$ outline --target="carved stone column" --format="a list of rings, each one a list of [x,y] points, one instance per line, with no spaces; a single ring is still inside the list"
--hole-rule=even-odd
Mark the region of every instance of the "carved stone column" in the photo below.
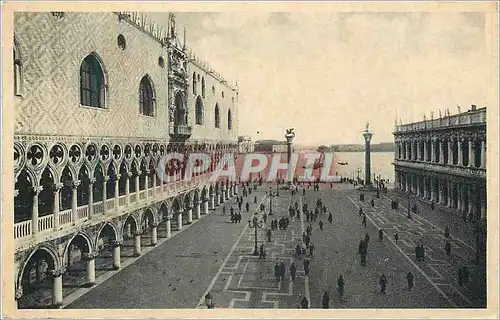
[[[424,159],[422,160],[427,161],[428,157],[428,149],[427,151],[428,146],[427,148],[428,140],[426,139],[423,140],[424,152]]]
[[[431,162],[437,162],[435,161],[436,157],[436,140],[437,139],[433,138],[431,140]]]
[[[438,203],[440,204],[444,204],[444,184],[443,179],[439,178],[438,177],[439,189],[439,199]]]
[[[215,205],[218,206],[220,205],[220,193],[217,193],[215,197]]]
[[[474,167],[475,165],[475,150],[473,147],[473,142],[474,142],[472,137],[471,136],[468,140],[468,157],[469,155],[468,167]]]
[[[447,141],[448,145],[448,159],[447,164],[452,165],[453,165],[453,156],[452,143],[452,139],[450,136]]]
[[[457,139],[458,153],[458,161],[457,165],[459,166],[463,166],[463,152],[462,148],[463,138],[459,138]]]
[[[178,211],[180,212],[177,212],[177,221],[178,231],[182,230],[183,225],[182,224],[182,211]]]
[[[115,210],[118,210],[119,206],[119,179],[121,178],[121,174],[117,174],[115,175],[114,194],[114,204]]]
[[[77,189],[81,182],[80,180],[76,180],[78,181],[73,181],[71,186],[72,188],[72,219],[73,225],[78,220],[77,211],[78,204],[77,201],[77,195],[78,189]]]
[[[431,201],[435,201],[436,197],[435,196],[436,191],[435,184],[435,178],[431,176],[430,179],[430,199]]]
[[[472,185],[468,185],[467,188],[468,206],[468,212],[467,212],[470,217],[471,214],[472,216],[474,203],[473,198]]]
[[[148,170],[144,170],[143,172],[145,176],[145,187],[144,196],[146,200],[148,199],[149,183],[149,175],[150,171]]]
[[[157,224],[154,224],[150,227],[152,227],[151,232],[151,245],[156,246],[158,241],[157,230]]]
[[[86,261],[86,282],[85,286],[88,287],[92,287],[95,283],[95,260],[96,254],[92,253],[83,253],[82,255],[82,259]]]
[[[153,181],[152,186],[153,184],[152,191],[152,195],[154,199],[156,197],[157,177],[157,172],[155,169],[155,174],[153,176]]]
[[[199,201],[198,200],[195,204],[195,209],[196,219],[198,219],[198,221],[201,217],[201,202]]]
[[[213,194],[210,194],[210,209],[213,210],[215,209],[215,194],[211,193]]]
[[[59,230],[60,220],[59,221],[60,203],[60,191],[64,184],[60,183],[55,183],[52,188],[53,192],[53,214],[54,228],[55,230]],[[74,218],[73,215],[72,218]]]
[[[122,243],[119,241],[114,241],[113,244],[113,269],[115,270],[119,270],[121,267],[121,247]]]
[[[444,140],[445,139],[441,138],[439,140],[439,162],[440,164],[444,164]]]
[[[447,206],[448,208],[452,208],[453,204],[452,205],[453,201],[452,192],[453,184],[449,179],[447,182]]]
[[[417,157],[416,155],[416,160],[419,161],[421,160],[420,143],[420,140],[416,140],[416,145],[417,153],[416,151]]]
[[[166,221],[166,237],[167,239],[171,237],[171,217],[172,216],[168,215]]]
[[[64,303],[63,302],[62,277],[65,271],[63,267],[58,269],[50,270],[49,275],[52,279],[53,284],[52,287],[52,304],[55,306],[60,306]]]
[[[32,235],[34,235],[38,233],[38,220],[39,216],[38,207],[38,197],[39,193],[43,190],[43,186],[36,186],[32,188],[33,203],[32,210]]]
[[[127,178],[126,184],[125,197],[126,205],[130,204],[130,188],[131,178],[133,174],[131,172],[127,172],[126,174]]]
[[[209,200],[207,199],[203,199],[203,214],[205,215],[209,214]]]
[[[138,171],[136,176],[135,177],[135,187],[136,199],[136,203],[139,203],[140,201],[140,194],[139,196],[140,190],[140,182],[139,180],[142,173],[141,171]]]
[[[134,256],[140,256],[141,252],[141,237],[142,231],[140,230],[136,230],[134,233]]]
[[[486,142],[483,138],[481,141],[481,168],[486,168]]]
[[[92,178],[89,179],[89,205],[88,203],[89,209],[89,219],[91,218],[94,212],[93,207],[93,201],[94,203],[93,196],[93,186],[96,181],[96,179],[92,177]]]
[[[191,204],[190,206],[186,208],[187,212],[187,224],[191,224],[192,222],[192,217],[193,207]]]
[[[107,181],[109,181],[109,176],[103,176],[103,184],[102,195],[103,211],[103,215],[105,215],[107,211]]]
[[[457,197],[456,201],[457,205],[457,210],[458,212],[462,212],[463,209],[462,204],[462,185],[459,181],[457,184]]]

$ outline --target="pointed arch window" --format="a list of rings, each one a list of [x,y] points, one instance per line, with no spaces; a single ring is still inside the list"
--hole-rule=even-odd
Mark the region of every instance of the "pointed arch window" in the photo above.
[[[199,96],[198,96],[196,101],[195,112],[196,124],[199,125],[203,125],[204,123],[204,108],[202,98]]]
[[[197,84],[196,73],[193,72],[193,78],[192,85],[193,95],[196,95],[197,93]]]
[[[203,76],[201,80],[202,90],[202,97],[205,98],[205,80]]]
[[[220,109],[218,104],[216,104],[215,109],[215,128],[220,128]]]
[[[16,44],[14,44],[13,56],[14,58],[14,93],[17,97],[22,95],[21,79],[22,73],[22,65],[19,53],[19,51]]]
[[[232,114],[230,108],[228,111],[228,116],[227,114],[228,120],[228,130],[232,130],[233,125],[232,124]]]
[[[151,116],[151,117],[155,116],[155,96],[152,84],[148,76],[144,76],[141,80],[140,84],[139,93],[139,111],[141,115]]]
[[[105,102],[105,95],[106,87],[104,73],[100,63],[94,55],[90,54],[82,62],[80,69],[80,82],[81,104],[84,106],[99,108],[104,108]]]

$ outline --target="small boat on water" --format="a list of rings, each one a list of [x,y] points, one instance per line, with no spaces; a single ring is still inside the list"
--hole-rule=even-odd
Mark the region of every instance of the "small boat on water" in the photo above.
[[[349,163],[346,161],[339,161],[338,164],[341,165],[346,165]]]

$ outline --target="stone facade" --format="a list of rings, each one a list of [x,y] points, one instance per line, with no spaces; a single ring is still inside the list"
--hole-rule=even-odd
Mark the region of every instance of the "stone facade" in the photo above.
[[[476,223],[475,226],[485,230],[486,208],[487,204],[486,187],[486,108],[477,109],[474,105],[470,111],[424,121],[396,126],[394,134],[395,138],[395,153],[394,157],[395,175],[395,187],[400,190],[415,195],[422,200],[434,203],[445,207],[457,213],[457,218]]]
[[[254,144],[249,136],[240,136],[238,139],[238,152],[241,153],[252,153],[254,150]]]
[[[110,250],[110,265],[116,269],[120,268],[120,246],[129,240],[136,256],[140,254],[141,238],[146,234],[152,245],[156,244],[159,230],[164,230],[164,238],[202,216],[237,192],[236,182],[212,179],[223,156],[235,157],[237,152],[237,114],[238,90],[195,58],[178,39],[174,14],[170,15],[168,30],[162,30],[139,14],[131,13],[26,12],[15,14],[14,32],[15,106],[16,116],[14,152],[15,189],[14,210],[15,223],[14,230],[16,277],[16,297],[21,307],[29,307],[30,300],[24,297],[39,289],[34,284],[45,280],[51,282],[52,294],[49,304],[60,305],[63,301],[62,285],[67,270],[75,260],[86,261],[87,285],[95,283],[95,259]],[[193,88],[192,73],[207,78],[207,95],[200,98],[205,108],[205,123],[195,124],[197,88]],[[189,153],[205,153],[212,161],[208,169],[188,175],[186,164]],[[82,105],[85,88],[83,81],[100,84],[92,106]],[[221,128],[214,128],[215,104],[220,108]],[[164,161],[164,157],[178,152],[184,161]],[[177,179],[165,177],[164,172],[178,175]],[[87,79],[85,62],[91,61]],[[230,109],[233,125],[228,127]]]

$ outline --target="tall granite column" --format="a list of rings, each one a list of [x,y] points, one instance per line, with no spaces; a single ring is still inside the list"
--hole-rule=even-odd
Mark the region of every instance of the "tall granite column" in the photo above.
[[[371,168],[370,147],[370,142],[373,135],[369,130],[369,126],[367,123],[366,129],[363,133],[363,135],[365,142],[365,186],[367,186],[371,185]]]

